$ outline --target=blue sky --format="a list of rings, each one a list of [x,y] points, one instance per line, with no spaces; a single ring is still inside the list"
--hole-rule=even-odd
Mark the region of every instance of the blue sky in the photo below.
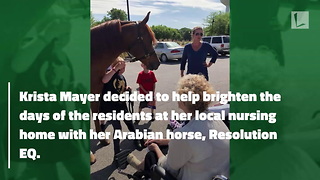
[[[220,11],[225,12],[226,7],[218,0],[129,0],[130,10],[130,17],[132,21],[136,21],[141,20],[144,18],[148,11],[152,11],[149,20],[148,25],[164,25],[173,28],[179,29],[184,27],[191,28],[198,26],[204,26],[204,20],[211,12]],[[93,16],[96,20],[100,20],[107,15],[107,11],[111,10],[113,8],[121,9],[127,12],[126,0],[91,0],[91,11]]]

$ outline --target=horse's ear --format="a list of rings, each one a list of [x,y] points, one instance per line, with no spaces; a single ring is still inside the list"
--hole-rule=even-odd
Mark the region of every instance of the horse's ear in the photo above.
[[[149,16],[151,12],[149,11],[146,16],[141,22],[140,24],[146,24],[148,22],[149,18]]]

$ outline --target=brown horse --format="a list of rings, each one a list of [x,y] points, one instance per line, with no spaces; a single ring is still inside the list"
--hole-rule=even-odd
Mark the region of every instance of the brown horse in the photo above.
[[[147,24],[146,24],[149,18],[150,11],[147,15],[141,22],[136,22],[115,20],[109,21],[95,27],[91,28],[91,93],[96,94],[100,94],[103,86],[102,79],[104,75],[106,70],[115,60],[120,54],[124,52],[128,52],[137,58],[134,60],[140,60],[144,64],[151,70],[156,70],[160,64],[159,60],[156,55],[153,48],[152,44],[156,42],[154,34]],[[91,102],[91,109],[93,113],[98,112],[99,102]],[[96,131],[101,131],[100,125],[99,121],[95,120]]]

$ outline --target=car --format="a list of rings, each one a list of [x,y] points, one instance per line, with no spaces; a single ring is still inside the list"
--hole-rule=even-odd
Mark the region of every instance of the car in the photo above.
[[[231,38],[227,35],[223,35],[219,36],[208,36],[202,37],[202,41],[205,42],[209,43],[219,54],[224,55],[229,54],[230,44],[229,45],[230,39]]]
[[[170,59],[178,59],[178,60],[182,58],[182,56],[184,48],[178,44],[179,43],[168,41],[164,41],[166,42],[158,42],[155,46],[154,48],[155,52],[159,58],[161,62],[165,62]]]

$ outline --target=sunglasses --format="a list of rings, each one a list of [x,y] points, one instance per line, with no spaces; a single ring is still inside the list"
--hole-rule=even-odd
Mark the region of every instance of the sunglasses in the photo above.
[[[195,33],[196,36],[200,36],[198,35],[203,36],[203,33]]]

